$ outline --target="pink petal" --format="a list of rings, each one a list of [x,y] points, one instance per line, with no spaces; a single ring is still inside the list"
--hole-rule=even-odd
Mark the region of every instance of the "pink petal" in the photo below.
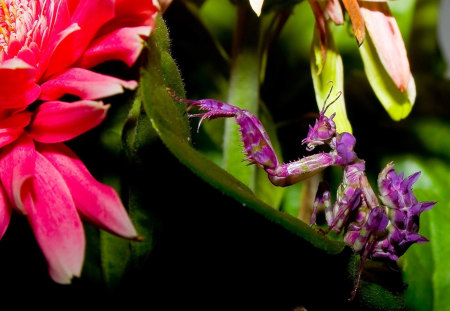
[[[34,52],[34,51],[26,47],[23,48],[17,52],[17,57],[22,60],[28,64],[32,65],[37,63],[38,61],[37,55]]]
[[[27,111],[23,111],[21,112],[15,113],[10,116],[5,117],[4,119],[0,120],[0,148],[5,146],[5,145],[9,144],[15,140],[24,132],[24,128],[28,125],[31,119],[31,113]]]
[[[404,91],[408,89],[411,73],[409,63],[405,46],[398,26],[388,7],[387,3],[377,2],[361,2],[361,11],[368,31],[377,51],[381,61],[399,90]]]
[[[127,238],[136,238],[137,234],[118,195],[113,188],[102,184],[95,180],[78,157],[67,147],[62,144],[38,144],[38,151],[45,156],[61,174],[69,187],[77,209],[86,217],[96,225],[117,235]]]
[[[0,154],[0,178],[8,198],[15,208],[24,214],[26,213],[21,195],[23,187],[27,180],[29,180],[33,178],[35,170],[35,160],[36,154],[33,142],[29,136],[23,135],[13,143],[8,145],[3,148]]]
[[[0,185],[0,239],[2,238],[9,224],[12,212],[12,210],[6,194],[3,188],[4,187]]]
[[[100,28],[114,17],[114,0],[80,0],[73,13],[71,21],[79,26],[81,30],[76,32],[73,32],[62,40],[62,42],[57,46],[53,52],[45,74],[47,78],[52,75],[60,72],[72,65],[84,52],[96,35]],[[73,4],[69,3],[69,8],[73,8]]]
[[[39,86],[35,84],[36,70],[37,69],[18,58],[14,58],[4,61],[0,65],[0,106],[2,109],[13,108],[18,108],[25,107],[35,101],[39,96],[40,90]]]
[[[66,94],[76,95],[82,99],[96,99],[115,95],[124,92],[124,88],[130,89],[134,89],[138,86],[136,81],[126,81],[80,68],[72,68],[67,70],[63,73],[49,80],[41,85],[41,94],[40,99],[45,100],[52,100],[57,99]]]
[[[156,16],[160,9],[152,2],[156,1],[138,0],[129,1],[127,0],[115,0],[115,14],[114,18],[103,26],[99,31],[98,36],[100,37],[108,34],[120,28],[131,28],[145,26],[153,28]]]
[[[70,283],[72,277],[80,275],[84,258],[85,244],[84,230],[81,221],[77,212],[69,190],[64,180],[56,169],[51,164],[47,159],[38,153],[36,153],[35,170],[34,178],[29,180],[26,187],[22,190],[22,196],[27,216],[37,241],[47,261],[51,278],[57,283],[66,284]]]
[[[337,0],[326,0],[328,1],[324,1],[318,2],[322,8],[327,19],[331,19],[335,24],[340,25],[344,23],[344,16],[342,8],[340,2]]]
[[[94,41],[77,63],[78,67],[90,68],[106,61],[113,60],[121,60],[131,67],[134,63],[142,50],[144,41],[142,37],[148,37],[152,29],[150,26],[140,26],[142,27],[126,28],[121,28],[99,38]]]
[[[154,1],[142,0],[136,0],[132,1],[124,0],[115,0],[115,19],[124,19],[128,20],[127,26],[139,26],[144,25],[149,26],[153,26],[155,15],[160,10],[154,5]]]
[[[42,76],[47,77],[54,72],[48,69],[50,63],[53,62],[53,67],[57,67],[58,63],[58,59],[53,59],[54,52],[64,40],[71,35],[76,32],[80,32],[80,27],[76,24],[72,24],[63,31],[59,32],[56,36],[52,36],[52,38],[50,42],[43,51],[40,57],[39,68],[39,72],[38,76],[41,80]],[[53,70],[57,70],[58,69],[53,68]]]
[[[82,134],[98,125],[102,122],[110,105],[105,105],[101,102],[91,101],[84,100],[70,103],[58,101],[46,102],[40,105],[35,112],[34,118],[28,130],[32,138],[37,141],[47,143],[55,143],[69,140]]]
[[[64,1],[57,1],[56,6],[57,6],[52,12],[52,16],[48,19],[52,20],[51,25],[51,36],[57,35],[59,32],[64,31],[64,30],[67,26],[71,24],[71,13],[69,9],[70,9],[67,0],[62,0]],[[52,39],[50,36],[50,40]]]

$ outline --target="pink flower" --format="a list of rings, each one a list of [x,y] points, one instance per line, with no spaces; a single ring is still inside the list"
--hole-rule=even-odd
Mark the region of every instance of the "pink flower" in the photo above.
[[[109,60],[120,60],[130,66],[135,62],[143,47],[143,40],[152,30],[157,7],[150,0],[0,0],[0,129],[0,239],[6,230],[13,210],[25,214],[47,261],[51,278],[58,283],[70,283],[71,277],[80,275],[84,256],[85,238],[80,215],[102,228],[125,238],[136,238],[137,234],[118,195],[112,188],[102,184],[94,179],[78,157],[63,143],[97,126],[105,117],[108,107],[97,99],[123,92],[124,88],[133,89],[138,85],[135,81],[126,81],[91,71],[92,67]],[[66,94],[77,96],[79,100],[70,103],[59,99]]]

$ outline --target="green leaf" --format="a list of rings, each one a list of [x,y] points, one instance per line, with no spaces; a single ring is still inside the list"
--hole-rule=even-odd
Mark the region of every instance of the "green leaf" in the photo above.
[[[139,270],[148,258],[153,247],[156,222],[151,208],[155,205],[154,197],[147,195],[149,191],[145,176],[151,176],[153,168],[152,162],[147,160],[152,153],[152,146],[157,136],[148,119],[141,109],[141,98],[138,96],[133,107],[130,112],[130,116],[124,134],[124,147],[128,156],[128,204],[130,217],[138,233],[142,240],[138,242],[132,241],[130,245],[130,263],[133,269]],[[134,115],[139,112],[139,115]]]
[[[450,140],[447,138],[450,137],[450,127],[449,123],[438,119],[429,118],[427,119],[422,119],[415,122],[412,130],[416,136],[420,140],[420,144],[421,148],[430,152],[436,155],[445,157],[450,159]]]
[[[429,239],[428,243],[412,246],[401,260],[405,281],[409,284],[406,294],[408,308],[412,310],[446,310],[450,304],[450,298],[448,294],[450,290],[450,250],[448,246],[450,242],[450,235],[448,235],[450,228],[450,198],[448,190],[450,183],[450,166],[446,163],[433,158],[423,159],[415,157],[410,157],[396,160],[396,171],[405,171],[405,175],[409,175],[417,171],[422,171],[421,176],[413,187],[414,192],[419,201],[435,201],[439,202],[430,210],[425,212],[421,215],[420,229],[419,233]]]
[[[126,181],[127,189],[123,189],[126,195],[128,211],[130,218],[142,241],[132,241],[117,237],[109,233],[100,231],[100,254],[102,270],[105,282],[109,289],[114,289],[123,283],[125,277],[131,272],[137,271],[147,259],[153,247],[154,218],[148,206],[152,206],[151,196],[148,196],[148,188],[140,176],[150,175],[152,170],[145,158],[149,157],[148,146],[152,144],[157,136],[150,124],[149,119],[141,111],[141,101],[139,96],[137,96],[131,108],[123,130],[123,148],[126,159],[124,166],[127,166],[127,174],[123,177]]]
[[[395,85],[391,78],[385,69],[378,55],[370,36],[366,36],[364,42],[359,48],[364,65],[365,72],[369,82],[377,97],[392,119],[398,121],[407,117],[411,111],[416,97],[416,93],[414,81],[410,81],[410,86],[405,92],[401,92]]]
[[[319,31],[315,28],[313,40],[311,47],[311,71],[316,97],[317,105],[321,111],[325,105],[336,99],[336,102],[327,109],[326,115],[329,116],[334,113],[336,113],[334,120],[336,124],[336,128],[339,133],[346,132],[352,133],[352,128],[350,122],[347,117],[343,91],[344,91],[344,72],[342,59],[334,43],[331,29],[328,22],[326,25],[326,40],[327,44],[325,54],[325,59],[323,59]],[[330,94],[330,92],[333,86],[334,92]],[[325,102],[329,93],[330,98]],[[339,96],[339,91],[342,94]]]
[[[141,75],[145,75],[147,79],[141,79],[140,88],[140,93],[143,99],[144,107],[148,114],[150,105],[146,105],[145,99],[151,98],[154,103],[160,102],[173,103],[170,105],[151,105],[152,110],[158,109],[157,114],[163,116],[170,115],[174,118],[163,118],[159,120],[158,125],[153,123],[151,118],[153,127],[159,135],[160,128],[166,128],[173,132],[177,137],[185,142],[190,141],[190,130],[185,113],[185,107],[175,102],[167,91],[167,87],[171,89],[180,96],[184,98],[184,89],[181,77],[175,63],[171,57],[169,51],[169,40],[167,29],[161,17],[157,17],[155,28],[148,42],[148,60],[147,69]]]
[[[113,235],[104,231],[100,231],[100,249],[102,270],[106,285],[111,289],[116,288],[121,282],[128,269],[131,254],[130,251],[130,241],[124,239]]]
[[[302,200],[302,195],[303,183],[301,182],[302,183],[298,183],[286,188],[281,208],[282,211],[296,218],[298,218]]]

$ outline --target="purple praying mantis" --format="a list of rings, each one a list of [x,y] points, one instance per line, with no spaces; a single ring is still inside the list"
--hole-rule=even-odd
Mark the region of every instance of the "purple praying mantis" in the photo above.
[[[190,100],[180,98],[171,90],[167,90],[176,101],[189,105],[188,109],[195,107],[206,112],[195,114],[190,114],[189,117],[200,117],[199,127],[205,119],[210,120],[218,118],[234,118],[239,127],[247,161],[264,169],[273,185],[282,187],[291,185],[306,179],[331,166],[341,166],[343,170],[343,180],[337,190],[335,203],[332,205],[330,191],[326,182],[320,182],[314,203],[310,224],[314,226],[318,209],[324,209],[328,230],[318,230],[325,234],[333,230],[337,234],[344,232],[344,242],[361,256],[361,262],[350,300],[354,298],[358,289],[364,264],[366,259],[386,258],[396,262],[413,243],[426,243],[427,239],[419,234],[419,217],[422,212],[432,208],[436,202],[419,202],[413,193],[412,186],[419,177],[420,171],[404,179],[403,173],[399,174],[395,172],[393,163],[388,163],[378,176],[379,195],[377,196],[369,183],[365,173],[365,161],[358,158],[353,149],[357,140],[348,132],[338,133],[333,120],[335,113],[328,118],[325,114],[327,110],[337,99],[326,105],[332,90],[330,90],[321,113],[313,126],[309,126],[307,137],[302,141],[308,151],[313,151],[316,146],[324,145],[329,152],[319,152],[289,163],[279,163],[269,137],[261,122],[249,111],[212,99]]]

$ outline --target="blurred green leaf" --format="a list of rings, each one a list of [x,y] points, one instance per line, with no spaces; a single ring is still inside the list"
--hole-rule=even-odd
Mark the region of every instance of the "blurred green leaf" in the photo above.
[[[149,187],[146,176],[150,176],[153,171],[152,162],[147,160],[152,153],[151,148],[152,143],[157,137],[157,136],[142,108],[141,96],[137,96],[134,104],[130,112],[128,120],[124,130],[124,149],[127,156],[128,164],[128,204],[130,217],[136,229],[142,240],[138,242],[131,242],[130,247],[130,261],[133,269],[140,269],[148,258],[153,247],[155,226],[155,218],[152,213],[152,207],[155,203],[153,197],[148,195]]]
[[[364,42],[359,49],[364,63],[365,72],[371,86],[379,100],[392,119],[397,121],[406,118],[411,111],[416,97],[416,92],[414,82],[410,82],[410,86],[407,91],[401,92],[395,85],[393,81],[385,69],[378,55],[374,45],[369,36],[366,36]]]
[[[140,96],[137,96],[131,108],[123,130],[123,148],[126,159],[127,173],[125,177],[127,188],[122,190],[126,193],[128,211],[130,218],[142,241],[130,241],[110,234],[106,232],[100,232],[101,263],[104,277],[106,284],[111,289],[117,288],[122,282],[128,273],[133,270],[139,269],[148,257],[153,247],[153,242],[154,220],[149,208],[153,202],[148,202],[152,199],[148,194],[148,186],[144,183],[140,177],[151,173],[152,169],[144,158],[148,156],[147,148],[155,140],[156,135],[147,117],[141,113],[141,103]]]
[[[302,184],[301,182],[286,188],[281,208],[282,211],[294,217],[298,218],[300,207],[301,209],[303,182]]]
[[[344,72],[342,59],[334,43],[332,33],[328,23],[326,25],[326,40],[327,44],[324,56],[322,54],[322,47],[319,32],[316,27],[314,34],[313,41],[311,45],[311,71],[316,97],[317,104],[320,111],[326,105],[333,101],[338,96],[337,101],[327,109],[326,115],[329,116],[336,112],[334,120],[338,133],[347,132],[352,133],[352,128],[347,116],[343,91],[344,91]],[[326,103],[328,94],[330,94],[330,97]],[[334,92],[330,93],[332,88]],[[342,92],[340,96],[338,92]]]
[[[447,138],[450,137],[450,124],[444,120],[440,120],[432,118],[427,119],[422,119],[415,122],[412,130],[420,141],[422,148],[436,155],[443,156],[450,159],[450,140]]]
[[[107,286],[112,289],[118,286],[122,280],[128,269],[131,255],[130,250],[130,241],[124,239],[113,235],[104,231],[100,231],[100,248],[102,272]]]

